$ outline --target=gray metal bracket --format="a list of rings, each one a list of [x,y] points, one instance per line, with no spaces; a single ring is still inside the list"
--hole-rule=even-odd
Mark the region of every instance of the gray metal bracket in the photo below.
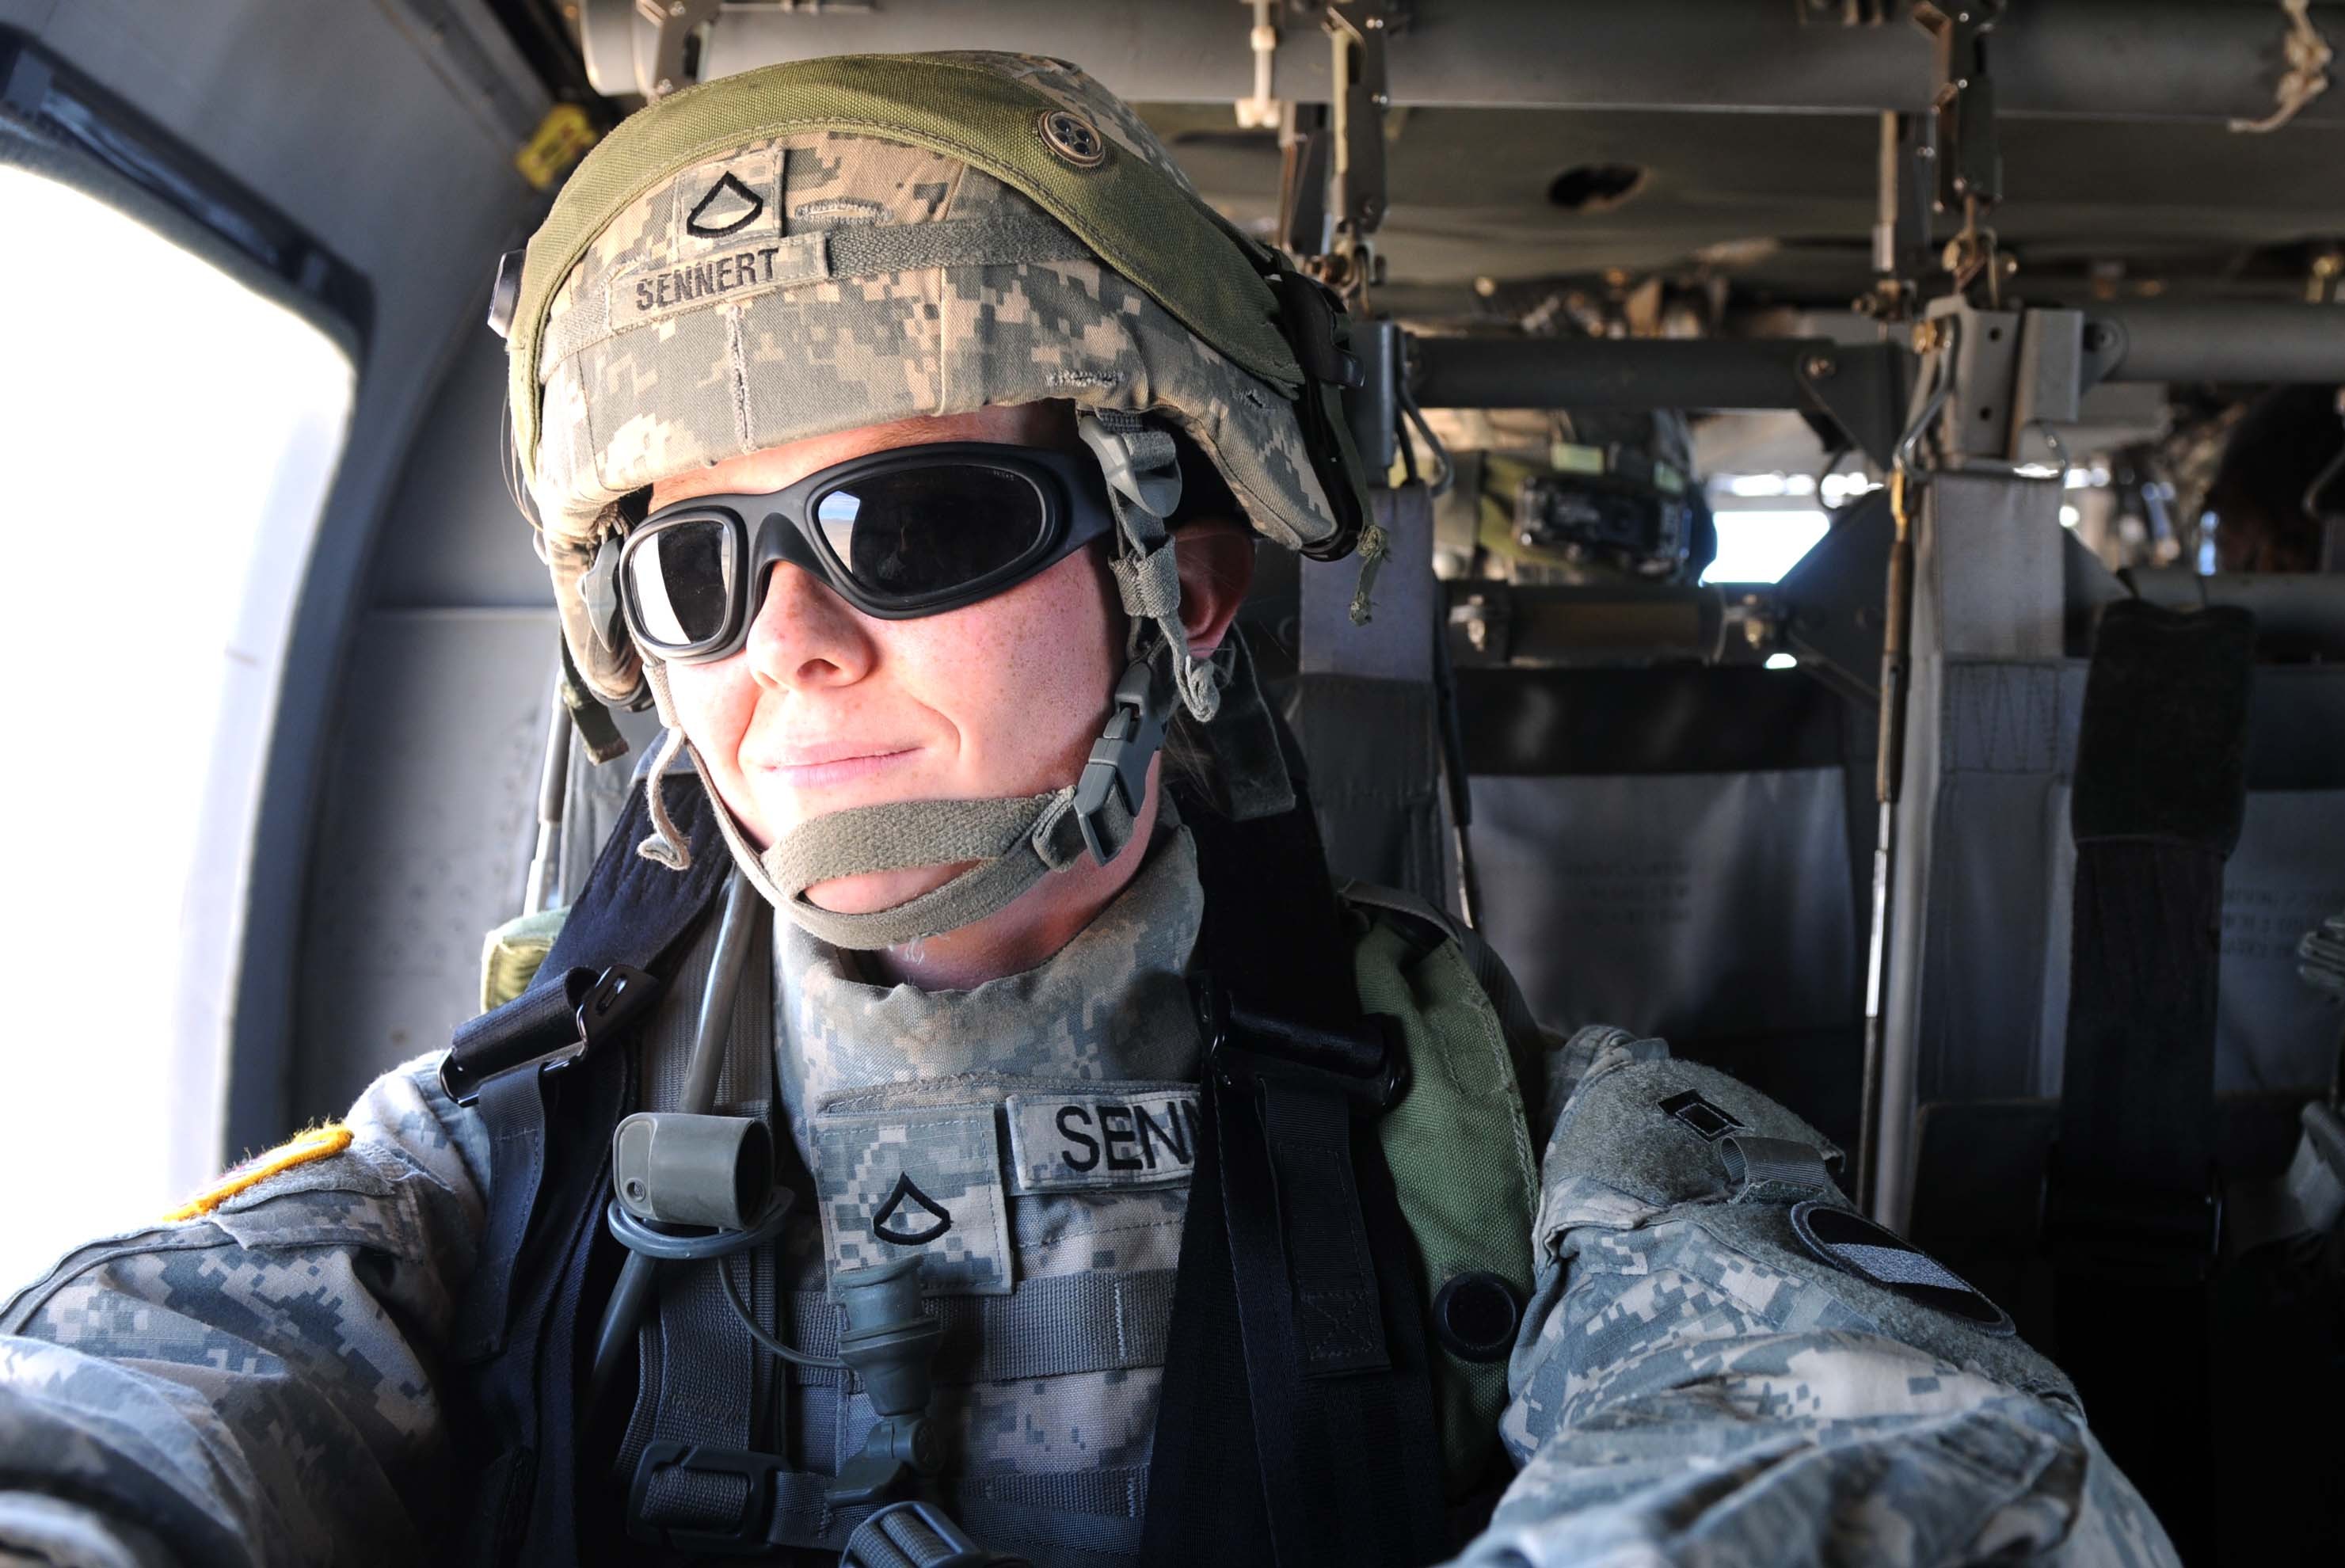
[[[1882,469],[1891,467],[1903,420],[1912,360],[1909,353],[1897,344],[1877,344],[1824,348],[1801,356],[1794,366],[1799,386],[1814,410],[1829,418],[1852,445]]]

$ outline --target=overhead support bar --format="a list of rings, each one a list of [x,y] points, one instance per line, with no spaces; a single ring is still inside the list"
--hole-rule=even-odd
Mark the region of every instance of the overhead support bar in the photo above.
[[[1450,659],[1458,667],[1561,668],[1640,665],[1660,662],[1757,663],[1773,651],[1780,610],[1766,585],[1721,586],[1626,582],[1584,585],[1516,584],[1478,579],[1445,582],[1446,633]]]
[[[2345,307],[2270,302],[2225,302],[2221,303],[2123,306],[2097,305],[2086,308],[2084,345],[2095,380],[2160,382],[2206,380],[2282,384],[2334,384],[2345,381]]]
[[[1826,339],[1639,339],[1411,337],[1408,346],[1409,384],[1417,404],[1426,408],[1795,410],[1829,418],[1844,432],[1850,445],[1885,466],[1898,430],[1910,356],[1896,344],[1843,345]]]
[[[1934,85],[1932,39],[1910,25],[1845,26],[1826,19],[1802,25],[1792,5],[1739,0],[1680,0],[1660,26],[1647,0],[1414,0],[1387,58],[1393,105],[1862,114],[1928,110]],[[1010,50],[1074,60],[1125,97],[1140,102],[1239,103],[1255,93],[1251,9],[1233,4],[1101,5],[1096,0],[893,0],[864,10],[728,4],[708,41],[704,76],[722,76],[776,62],[843,53],[944,49]],[[2004,19],[1994,35],[1996,116],[2220,123],[2273,112],[2288,23],[2278,5],[2210,5],[2202,0],[2033,0]],[[1278,96],[1294,101],[1329,101],[1329,54],[1316,31],[1290,26],[1280,35],[1275,66]],[[2345,92],[2330,91],[2307,104],[2293,125],[2345,125]],[[2317,5],[2312,16],[2336,40],[2345,27]]]

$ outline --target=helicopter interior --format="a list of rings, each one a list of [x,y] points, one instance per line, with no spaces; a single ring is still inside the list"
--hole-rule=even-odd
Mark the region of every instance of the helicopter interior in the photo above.
[[[86,886],[30,956],[80,996],[53,1027],[81,1028],[133,949],[136,1058],[42,1057],[0,1123],[0,1167],[15,1191],[51,1188],[87,1145],[68,1106],[120,1118],[117,1186],[46,1215],[1,1254],[14,1276],[324,1116],[480,1009],[483,935],[577,888],[656,739],[648,711],[574,721],[547,580],[513,494],[493,281],[584,148],[644,100],[766,63],[851,52],[981,47],[1071,58],[1137,106],[1229,221],[1315,262],[1355,309],[1355,438],[1378,470],[1379,571],[1267,551],[1244,619],[1263,678],[1303,744],[1337,874],[1412,892],[1478,928],[1551,1027],[1613,1021],[1750,1080],[1841,1145],[1850,1196],[2007,1307],[2025,1336],[2068,1366],[2190,1562],[2289,1561],[2343,1531],[2330,1448],[2289,1441],[2345,1389],[2336,1302],[2303,1259],[2312,1167],[2345,1170],[2338,1101],[2345,943],[2345,2],[2258,0],[1251,0],[1117,7],[1064,0],[393,0],[299,7],[266,0],[0,0],[0,211],[15,309],[0,430],[78,444],[7,448],[12,478],[171,542],[152,562],[155,625],[178,667],[114,674],[75,653],[26,684],[66,688],[47,758],[11,785],[24,818],[141,812],[137,831],[31,832],[25,886]],[[1493,499],[1484,451],[1579,452],[1575,417],[1682,412],[1706,542],[1623,560]],[[2279,556],[2242,553],[2244,443],[2279,398],[2312,413],[2253,460],[2297,500]],[[2213,879],[2115,890],[2096,845],[2165,831],[2219,848]],[[124,680],[165,690],[137,798],[114,803],[76,780],[121,753]],[[1557,558],[1555,572],[1509,571],[1485,549],[1491,506]],[[199,540],[176,536],[168,485],[212,491]],[[2206,1024],[2144,1033],[2153,1006]]]

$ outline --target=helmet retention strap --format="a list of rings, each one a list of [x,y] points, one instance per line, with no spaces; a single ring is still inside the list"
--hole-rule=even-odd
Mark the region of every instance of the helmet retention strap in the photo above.
[[[1221,673],[1213,663],[1192,656],[1180,614],[1182,596],[1175,551],[1166,520],[1180,501],[1182,483],[1172,435],[1126,410],[1084,409],[1079,411],[1078,432],[1101,463],[1117,523],[1117,548],[1111,565],[1123,607],[1133,621],[1126,652],[1137,664],[1150,657],[1152,639],[1160,637],[1169,652],[1172,686],[1183,706],[1201,723],[1211,720],[1219,707]]]

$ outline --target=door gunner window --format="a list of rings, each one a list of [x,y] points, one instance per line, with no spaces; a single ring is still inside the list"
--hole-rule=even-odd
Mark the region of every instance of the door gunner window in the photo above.
[[[294,599],[350,410],[355,371],[345,351],[314,325],[109,204],[37,174],[0,166],[0,299],[6,300],[0,372],[0,481],[5,483],[6,633],[14,658],[15,754],[5,791],[8,845],[6,1091],[0,1095],[0,1190],[15,1196],[0,1235],[0,1295],[33,1276],[67,1244],[155,1220],[217,1167],[228,1026],[249,844]]]

